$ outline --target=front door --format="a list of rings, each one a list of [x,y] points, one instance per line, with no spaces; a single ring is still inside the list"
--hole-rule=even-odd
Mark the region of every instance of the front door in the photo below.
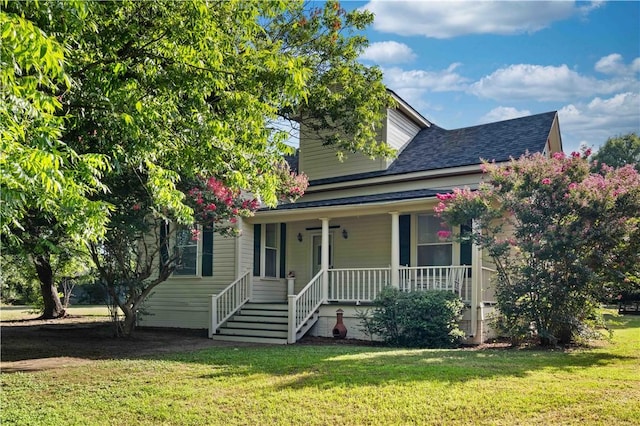
[[[313,261],[312,270],[312,275],[310,279],[316,276],[317,273],[321,270],[322,266],[322,235],[313,235],[312,240],[312,263]],[[329,234],[329,268],[332,268],[333,260],[333,235]]]

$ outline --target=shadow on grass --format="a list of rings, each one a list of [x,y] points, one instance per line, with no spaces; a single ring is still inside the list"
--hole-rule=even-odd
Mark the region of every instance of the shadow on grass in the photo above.
[[[213,371],[200,377],[204,380],[235,376],[269,375],[278,376],[291,376],[279,388],[330,387],[351,387],[423,381],[454,383],[505,376],[525,377],[535,371],[546,370],[550,372],[571,372],[596,367],[602,367],[627,361],[636,362],[640,359],[640,348],[624,353],[617,353],[621,349],[614,343],[607,347],[566,351],[560,350],[525,349],[491,349],[475,350],[465,349],[437,350],[350,346],[348,345],[267,347],[259,349],[248,349],[241,352],[231,350],[224,352],[207,351],[167,357],[175,361],[196,363],[211,366]],[[620,330],[632,329],[640,332],[640,318],[616,317],[612,328]]]
[[[142,329],[133,339],[115,339],[110,324],[95,324],[88,325],[46,326],[30,326],[2,327],[2,361],[14,361],[45,357],[76,357],[84,359],[149,359],[175,363],[197,364],[210,372],[198,375],[198,380],[248,379],[261,374],[280,377],[276,389],[351,387],[424,381],[456,383],[502,376],[525,377],[535,370],[572,371],[638,360],[640,356],[638,349],[623,354],[613,345],[601,349],[570,351],[499,349],[472,350],[466,349],[438,350],[404,349],[348,345],[292,345],[286,346],[223,344],[205,338],[203,331]],[[640,330],[640,318],[616,317],[614,328],[621,330]],[[6,328],[13,330],[5,337]]]
[[[503,376],[526,377],[531,371],[545,369],[568,371],[606,365],[635,358],[608,353],[590,351],[575,353],[532,351],[502,350],[491,349],[479,351],[451,350],[406,350],[356,347],[332,347],[287,348],[252,350],[226,357],[222,354],[206,351],[189,356],[171,357],[167,358],[177,361],[210,365],[215,370],[210,374],[201,375],[201,379],[217,379],[228,376],[248,376],[257,375],[292,376],[281,388],[325,387],[352,387],[421,381],[428,381],[452,383]]]

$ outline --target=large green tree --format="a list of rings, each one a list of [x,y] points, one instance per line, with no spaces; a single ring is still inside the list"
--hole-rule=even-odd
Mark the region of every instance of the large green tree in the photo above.
[[[165,1],[143,2],[85,2],[83,25],[71,25],[50,10],[61,6],[56,2],[31,3],[11,2],[9,8],[68,48],[65,70],[71,83],[69,89],[56,95],[66,121],[58,139],[79,155],[107,157],[111,168],[101,181],[110,191],[93,195],[93,200],[113,207],[113,217],[101,244],[93,244],[96,261],[115,266],[117,262],[104,262],[106,257],[123,262],[126,257],[106,252],[111,243],[121,242],[124,234],[134,239],[127,244],[129,252],[158,221],[194,222],[194,211],[184,194],[184,182],[212,176],[233,192],[248,191],[267,205],[275,205],[280,194],[290,189],[291,179],[281,157],[293,150],[284,143],[289,135],[276,124],[280,120],[307,120],[336,152],[362,151],[370,155],[390,155],[388,148],[375,140],[376,131],[380,128],[385,107],[390,104],[379,69],[362,66],[357,60],[367,41],[356,33],[373,21],[369,12],[345,12],[337,2],[328,2],[316,9],[301,2],[193,1]],[[158,285],[157,278],[143,278],[136,288]],[[106,282],[115,275],[99,267]],[[135,258],[125,262],[135,272]],[[138,214],[130,218],[134,205]]]
[[[605,143],[590,159],[594,168],[600,170],[603,164],[613,167],[621,167],[630,164],[634,165],[636,169],[640,172],[640,137],[635,133],[630,133],[625,135],[609,138]]]
[[[41,16],[52,16],[64,23],[68,31],[81,26],[86,10],[80,1],[35,4],[5,2],[0,9],[0,28],[2,39],[0,46],[0,90],[2,97],[0,108],[0,236],[3,249],[30,261],[40,280],[44,304],[43,316],[47,318],[58,317],[64,313],[54,281],[51,260],[59,251],[56,246],[64,239],[66,248],[73,241],[95,238],[103,233],[107,219],[108,205],[92,198],[96,192],[106,189],[99,180],[108,166],[105,155],[95,152],[79,152],[63,140],[65,119],[60,98],[74,85],[65,71],[65,53],[64,40],[58,40],[51,31],[44,31],[41,25],[24,12],[31,8],[37,8]]]

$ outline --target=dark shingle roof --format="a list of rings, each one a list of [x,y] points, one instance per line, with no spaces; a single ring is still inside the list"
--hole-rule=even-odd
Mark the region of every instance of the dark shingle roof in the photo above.
[[[299,202],[279,205],[275,210],[286,210],[303,208],[336,206],[351,205],[368,204],[378,202],[406,200],[422,198],[435,197],[437,193],[441,193],[450,192],[446,190],[421,189],[415,190],[387,193],[339,198],[306,202]]]
[[[352,181],[363,179],[466,166],[480,164],[482,159],[499,162],[507,161],[512,157],[516,158],[528,152],[543,152],[556,115],[556,111],[454,130],[446,130],[434,125],[420,131],[405,148],[387,170],[310,181],[310,185],[316,185]],[[421,189],[405,191],[311,201],[279,205],[275,210],[285,210],[322,207],[354,205],[434,197],[440,192],[448,192],[445,190]]]
[[[445,130],[435,125],[422,129],[405,148],[387,170],[315,180],[310,182],[310,186],[370,178],[480,164],[481,159],[499,162],[508,161],[510,157],[518,157],[527,152],[543,152],[556,115],[556,111],[453,130]]]

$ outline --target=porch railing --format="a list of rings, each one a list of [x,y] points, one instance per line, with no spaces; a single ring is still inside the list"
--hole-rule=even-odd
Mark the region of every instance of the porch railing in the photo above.
[[[329,292],[328,299],[332,300],[356,302],[368,302],[373,301],[380,291],[386,286],[391,284],[390,277],[390,268],[354,268],[348,269],[329,269]]]
[[[289,326],[288,335],[288,343],[295,343],[297,333],[304,325],[307,320],[312,317],[314,313],[324,301],[323,288],[323,275],[324,271],[321,270],[297,295],[288,295],[288,322]]]
[[[209,331],[209,337],[212,337],[216,332],[219,326],[223,323],[239,310],[250,299],[252,278],[251,271],[248,271],[228,286],[221,292],[216,295],[211,295],[211,323]]]
[[[471,266],[419,266],[417,267],[401,267],[399,285],[401,290],[408,291],[442,290],[455,292],[463,301],[471,301]]]

